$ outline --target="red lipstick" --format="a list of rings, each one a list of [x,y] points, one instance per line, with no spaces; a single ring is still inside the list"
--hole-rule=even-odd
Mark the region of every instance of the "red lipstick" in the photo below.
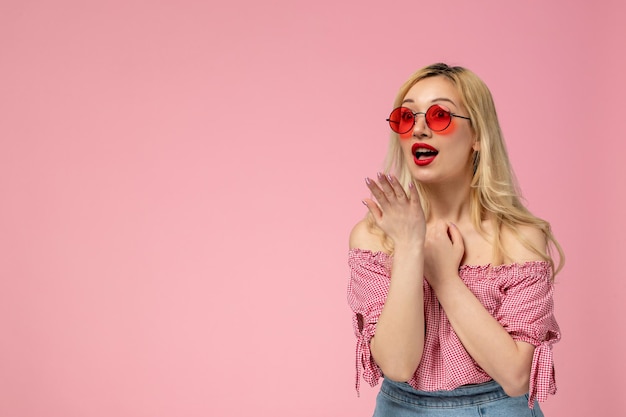
[[[414,159],[414,163],[419,166],[425,166],[431,163],[436,157],[438,153],[437,149],[428,144],[422,143],[414,143],[411,149]]]

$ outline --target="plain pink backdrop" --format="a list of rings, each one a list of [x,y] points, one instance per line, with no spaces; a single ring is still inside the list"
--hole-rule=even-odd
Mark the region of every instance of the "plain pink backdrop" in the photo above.
[[[567,254],[567,266],[557,280],[557,314],[565,338],[555,348],[558,394],[542,406],[549,417],[618,416],[624,409],[626,286],[620,260],[625,246],[623,213],[625,58],[624,5],[618,1],[461,1],[432,2],[294,1],[61,1],[1,0],[0,11],[0,415],[9,417],[202,416],[371,416],[377,388],[363,387],[360,399],[354,392],[354,339],[345,295],[348,273],[346,258],[348,230],[365,214],[360,200],[367,194],[363,179],[381,168],[389,134],[385,119],[399,85],[417,68],[438,61],[467,66],[480,75],[492,89],[516,172],[531,210],[550,221]]]

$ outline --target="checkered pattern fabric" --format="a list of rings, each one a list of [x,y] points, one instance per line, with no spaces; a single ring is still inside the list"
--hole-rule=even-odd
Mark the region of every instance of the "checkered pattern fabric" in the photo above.
[[[533,406],[535,399],[544,402],[548,394],[554,394],[556,389],[552,353],[552,345],[560,339],[560,331],[553,314],[553,285],[551,281],[551,270],[548,262],[534,261],[520,264],[472,266],[466,265],[460,267],[459,274],[464,283],[515,340],[524,341],[536,346],[532,363],[529,391],[529,408]],[[462,385],[486,382],[493,379],[484,372],[466,351],[458,338],[428,283],[424,279],[424,301],[426,332],[424,352],[420,363],[409,383],[415,389],[425,391],[452,390]],[[357,339],[356,352],[356,388],[358,393],[360,386],[360,374],[372,386],[376,385],[383,374],[371,355],[369,344],[375,333],[377,322],[383,308],[389,288],[392,257],[386,253],[352,249],[349,253],[349,264],[351,277],[348,287],[348,302],[353,312],[353,328]]]

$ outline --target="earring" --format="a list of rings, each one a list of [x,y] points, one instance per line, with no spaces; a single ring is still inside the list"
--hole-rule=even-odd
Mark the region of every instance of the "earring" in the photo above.
[[[479,151],[475,151],[473,157],[473,174],[477,174],[476,173],[480,159],[480,156]]]

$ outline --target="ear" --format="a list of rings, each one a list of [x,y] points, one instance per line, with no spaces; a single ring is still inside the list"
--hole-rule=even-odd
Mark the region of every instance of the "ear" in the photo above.
[[[480,142],[481,141],[475,140],[472,146],[472,149],[475,151],[480,151]]]

